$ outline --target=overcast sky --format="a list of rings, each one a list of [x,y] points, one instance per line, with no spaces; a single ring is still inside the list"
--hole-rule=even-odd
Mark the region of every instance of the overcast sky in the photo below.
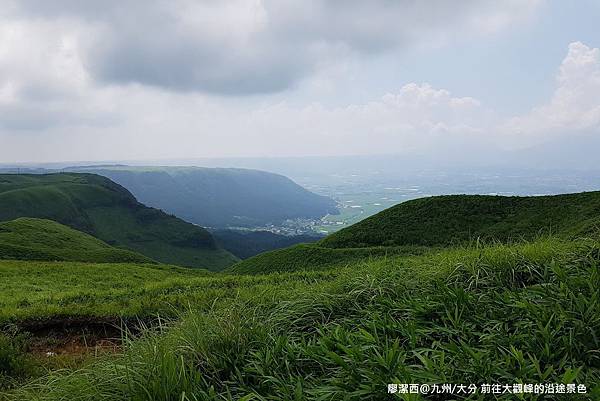
[[[600,2],[596,0],[561,1],[525,0],[368,0],[88,0],[0,0],[0,162],[28,162],[251,156],[341,155],[390,153],[440,155],[457,152],[484,154],[504,150],[520,150],[584,140],[600,145]]]

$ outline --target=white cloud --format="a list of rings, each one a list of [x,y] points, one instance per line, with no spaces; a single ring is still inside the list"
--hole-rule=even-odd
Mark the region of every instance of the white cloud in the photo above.
[[[480,134],[482,125],[488,114],[475,99],[453,97],[448,91],[435,89],[427,84],[418,85],[413,83],[404,86],[399,92],[387,94],[377,101],[344,107],[327,108],[319,104],[314,104],[298,109],[282,103],[253,112],[247,124],[255,134],[269,132],[268,140],[257,141],[256,154],[261,151],[282,154],[315,154],[328,155],[346,153],[356,154],[419,151],[436,147],[441,143]],[[271,144],[272,148],[263,148],[263,142]]]
[[[551,99],[523,115],[502,121],[477,100],[425,84],[409,83],[375,100],[335,107],[316,102],[306,105],[296,100],[290,87],[303,82],[323,90],[357,57],[371,57],[377,53],[460,32],[490,32],[510,25],[533,10],[539,1],[465,1],[451,4],[441,0],[434,8],[421,2],[357,1],[314,1],[158,1],[146,8],[135,2],[107,1],[102,8],[99,3],[62,0],[55,2],[24,0],[0,16],[0,161],[151,158],[168,157],[365,154],[402,152],[462,154],[492,151],[502,145],[523,146],[576,132],[599,130],[600,118],[600,51],[578,42],[572,43],[558,73],[556,90]],[[291,102],[270,97],[230,97],[213,94],[258,93],[287,89]],[[135,22],[129,18],[139,8],[140,12]]]
[[[204,156],[254,156],[319,154],[319,155],[384,153],[434,150],[452,142],[468,143],[473,139],[486,140],[480,128],[485,125],[489,113],[473,98],[452,96],[448,91],[435,89],[427,84],[408,84],[395,93],[391,93],[369,103],[330,108],[317,103],[302,107],[293,106],[285,102],[254,108],[237,105],[226,99],[217,100],[200,95],[182,94],[168,94],[141,86],[116,89],[111,94],[115,107],[125,114],[116,126],[92,127],[66,130],[61,126],[50,127],[44,137],[55,137],[56,141],[47,141],[37,154],[32,150],[37,139],[29,134],[12,140],[14,151],[5,153],[0,148],[0,159],[7,159],[29,147],[28,155],[34,159],[72,159],[73,149],[77,149],[77,158],[86,160]]]
[[[0,10],[0,125],[3,135],[21,135],[23,131],[76,130],[90,126],[105,126],[120,123],[130,126],[146,124],[140,115],[153,114],[151,99],[146,106],[139,105],[138,94],[147,88],[150,98],[171,98],[168,92],[181,91],[193,106],[202,93],[249,94],[280,91],[302,83],[321,89],[331,88],[331,81],[359,55],[373,55],[451,33],[496,30],[531,13],[540,0],[513,0],[504,4],[493,1],[464,1],[451,5],[441,0],[426,4],[410,1],[353,1],[254,0],[202,1],[182,0],[85,2],[73,0],[6,0]],[[232,107],[226,120],[239,111]],[[165,90],[162,94],[151,87]]]
[[[522,144],[545,142],[550,138],[562,135],[595,130],[600,134],[600,48],[591,48],[580,42],[574,42],[569,45],[568,53],[561,65],[557,77],[557,86],[551,99],[547,103],[534,108],[527,114],[512,118],[499,128],[512,141]]]
[[[106,90],[95,85],[86,67],[81,55],[81,34],[92,34],[92,29],[70,20],[47,21],[43,20],[33,22],[19,19],[0,20],[0,127],[9,130],[41,130],[56,125],[67,126],[90,123],[104,125],[114,119],[110,112],[111,102],[106,97]]]
[[[86,159],[115,159],[218,156],[315,155],[387,153],[438,154],[442,157],[469,157],[475,154],[484,157],[503,146],[522,147],[544,142],[551,138],[598,130],[600,123],[600,51],[577,42],[570,45],[567,55],[559,68],[556,90],[550,100],[527,114],[502,121],[475,98],[455,96],[448,91],[425,84],[411,83],[374,101],[340,107],[330,107],[317,103],[301,106],[286,102],[262,105],[190,93],[170,93],[154,88],[136,85],[99,88],[88,82],[83,84],[78,80],[64,82],[72,95],[44,102],[30,103],[21,118],[33,124],[31,114],[42,120],[48,113],[62,116],[61,124],[51,124],[32,135],[0,129],[0,159],[6,161],[33,160]],[[12,102],[13,92],[10,88],[2,92],[4,114]],[[71,121],[68,116],[69,108],[75,115]],[[99,124],[111,120],[106,116],[113,116],[112,124]],[[106,118],[95,121],[99,114]]]

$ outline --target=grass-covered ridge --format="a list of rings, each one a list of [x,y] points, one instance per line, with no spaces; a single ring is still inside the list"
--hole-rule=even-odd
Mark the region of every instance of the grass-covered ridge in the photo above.
[[[113,247],[90,235],[73,229],[50,220],[31,218],[18,218],[18,219],[6,222],[0,222],[0,259],[32,260],[49,261],[66,261],[124,263],[130,262],[141,263],[156,263],[151,259],[135,252]]]
[[[543,233],[565,236],[584,235],[600,228],[600,192],[583,193],[549,196],[512,197],[475,195],[458,195],[423,198],[405,202],[385,210],[358,223],[329,236],[320,242],[321,246],[333,248],[350,248],[376,246],[398,246],[409,245],[444,246],[463,243],[473,239],[496,240],[505,241],[510,240],[531,239]]]
[[[104,177],[91,174],[60,173],[43,175],[25,174],[0,174],[0,221],[7,221],[22,217],[29,217],[49,219],[87,233],[96,237],[111,245],[129,249],[161,262],[193,267],[201,267],[216,270],[221,269],[235,262],[237,258],[217,246],[212,236],[206,230],[158,210],[141,205],[126,189]]]
[[[252,400],[368,400],[399,399],[387,394],[387,383],[585,383],[590,389],[588,395],[563,396],[564,400],[595,400],[600,394],[600,270],[600,245],[593,240],[569,241],[548,238],[529,243],[458,248],[427,255],[381,259],[329,270],[325,281],[321,271],[289,274],[286,281],[280,274],[230,277],[232,287],[246,280],[266,280],[261,288],[237,286],[235,298],[220,298],[191,311],[168,331],[133,342],[122,357],[101,359],[86,368],[71,372],[59,372],[6,395],[8,400]],[[512,395],[499,395],[495,399],[512,400]]]
[[[401,255],[418,255],[428,252],[429,248],[416,246],[356,248],[336,249],[322,247],[315,244],[300,244],[287,248],[266,252],[242,261],[226,269],[227,272],[243,274],[262,274],[276,272],[290,272],[294,271],[328,269],[334,267],[340,267],[358,263],[367,262],[372,259],[391,257]]]

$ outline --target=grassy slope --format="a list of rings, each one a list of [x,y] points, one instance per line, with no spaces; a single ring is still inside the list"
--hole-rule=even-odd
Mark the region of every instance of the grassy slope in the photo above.
[[[227,272],[243,274],[260,274],[276,272],[326,269],[336,266],[344,266],[362,261],[366,262],[371,259],[401,255],[417,255],[429,251],[424,247],[409,246],[403,247],[382,247],[338,249],[325,248],[312,244],[300,244],[287,248],[266,252],[242,261],[226,269]]]
[[[448,245],[467,241],[476,238],[506,240],[531,239],[543,232],[564,235],[573,235],[584,234],[600,226],[600,192],[585,193],[550,196],[528,197],[513,197],[466,195],[444,196],[425,198],[409,201],[390,208],[328,237],[321,241],[322,246],[333,248],[345,248],[374,246],[431,245]]]
[[[178,324],[165,333],[133,341],[122,357],[100,359],[86,368],[77,371],[52,373],[45,379],[5,395],[8,400],[121,400],[138,399],[183,400],[286,399],[370,400],[395,399],[387,394],[387,383],[585,383],[594,394],[561,397],[566,400],[592,400],[600,398],[600,244],[593,239],[581,240],[548,237],[525,243],[483,245],[479,243],[428,252],[421,255],[395,255],[376,258],[372,251],[389,252],[389,248],[357,249],[333,249],[309,244],[271,253],[269,260],[285,265],[292,260],[303,269],[308,265],[320,264],[317,271],[247,275],[214,274],[204,277],[183,276],[159,283],[134,282],[131,288],[90,290],[94,279],[78,287],[75,294],[52,298],[60,289],[42,288],[46,295],[34,300],[29,315],[11,300],[4,316],[40,316],[46,305],[52,305],[52,315],[88,313],[92,316],[120,313],[142,316],[157,312],[166,313],[165,304],[173,305],[170,311],[191,309]],[[41,268],[33,266],[28,276],[35,283],[27,287],[27,280],[10,280],[18,293],[31,294]],[[561,233],[587,232],[594,224],[593,212],[589,221],[579,220],[561,228]],[[29,261],[20,266],[6,264],[20,275]],[[65,268],[66,264],[46,264],[47,269]],[[127,287],[127,277],[117,277],[117,281]],[[509,394],[496,399],[514,399]]]
[[[127,248],[159,261],[167,263],[218,270],[234,263],[236,258],[224,250],[217,247],[211,235],[205,230],[156,209],[149,208],[141,204],[125,189],[106,178],[91,174],[62,173],[43,175],[0,175],[0,222],[23,217],[33,217],[50,219],[90,234],[112,245]]]
[[[123,263],[131,262],[140,263],[157,263],[152,260],[140,254],[128,250],[112,247],[100,240],[90,235],[70,228],[50,220],[30,218],[20,218],[7,222],[0,222],[0,259],[64,261]]]
[[[334,264],[342,265],[367,257],[376,257],[398,253],[410,254],[423,253],[427,247],[435,248],[463,244],[477,238],[486,242],[532,239],[544,234],[555,234],[567,237],[596,233],[600,224],[600,192],[553,196],[529,197],[511,197],[468,195],[442,196],[418,199],[395,206],[329,236],[314,244],[297,246],[265,253],[242,261],[232,266],[227,270],[246,274],[321,268]]]
[[[89,367],[72,372],[51,373],[47,379],[5,395],[10,400],[188,400],[201,399],[214,400],[253,399],[276,400],[374,400],[397,399],[387,393],[387,383],[584,383],[596,393],[561,397],[566,400],[593,400],[600,396],[600,292],[600,248],[597,242],[547,239],[528,244],[459,248],[426,255],[378,260],[330,270],[325,281],[321,272],[221,277],[236,296],[206,302],[165,335],[150,335],[132,344],[123,357],[100,359]],[[262,287],[247,285],[247,280],[260,280]],[[513,395],[500,395],[495,399],[510,400]]]
[[[209,305],[216,299],[235,297],[240,288],[256,290],[278,284],[282,278],[290,285],[302,279],[303,275],[239,277],[211,273],[204,270],[182,268],[168,265],[91,263],[69,262],[0,261],[0,326],[10,322],[16,323],[32,320],[45,320],[69,317],[95,318],[130,317],[151,317],[159,313],[164,316],[187,309],[191,305]],[[328,273],[324,272],[313,277],[325,278]]]

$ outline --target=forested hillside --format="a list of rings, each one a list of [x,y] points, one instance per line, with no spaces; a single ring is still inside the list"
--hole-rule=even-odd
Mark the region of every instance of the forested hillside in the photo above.
[[[90,172],[105,176],[125,187],[134,194],[139,201],[149,206],[156,207],[190,222],[206,227],[254,227],[269,224],[278,224],[287,219],[308,218],[319,218],[325,215],[338,213],[335,201],[308,191],[284,176],[257,170],[224,168],[176,167],[146,167],[108,166],[104,167],[75,168],[76,171]]]

